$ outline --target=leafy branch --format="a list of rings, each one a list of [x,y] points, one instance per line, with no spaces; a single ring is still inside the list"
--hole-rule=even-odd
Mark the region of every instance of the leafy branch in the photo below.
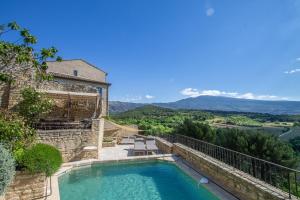
[[[58,50],[54,47],[47,48],[43,48],[40,50],[35,50],[34,46],[37,42],[37,38],[31,34],[29,30],[21,27],[16,22],[12,22],[5,25],[0,26],[0,82],[8,83],[12,83],[15,79],[14,74],[14,69],[18,66],[22,66],[22,70],[26,71],[31,68],[35,69],[37,82],[38,81],[48,80],[52,77],[46,73],[47,67],[48,69],[47,62],[49,60],[53,60],[60,61],[63,59],[57,55]],[[15,32],[19,33],[20,38],[14,42],[6,41],[1,38],[4,35],[11,32]]]

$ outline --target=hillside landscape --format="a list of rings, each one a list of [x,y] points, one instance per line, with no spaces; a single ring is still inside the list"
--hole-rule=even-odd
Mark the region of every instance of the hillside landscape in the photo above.
[[[167,103],[154,103],[153,105],[167,108],[176,109],[184,109],[207,110],[226,111],[245,112],[262,113],[277,114],[275,115],[287,114],[291,115],[300,114],[300,101],[276,101],[254,100],[234,98],[215,96],[199,96],[199,97],[183,99],[178,101]],[[145,104],[111,101],[110,104],[110,111],[113,113],[122,112],[136,108],[145,105]]]

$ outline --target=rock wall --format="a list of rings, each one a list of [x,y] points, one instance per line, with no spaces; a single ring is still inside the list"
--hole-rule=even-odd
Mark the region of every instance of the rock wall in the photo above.
[[[84,147],[87,146],[96,146],[96,148],[98,144],[97,139],[98,141],[98,136],[90,129],[67,129],[63,130],[38,130],[38,138],[39,142],[48,144],[56,147],[60,150],[62,154],[63,160],[65,162],[73,161],[82,159],[82,152]]]
[[[163,139],[156,137],[156,144],[159,149],[164,153],[171,154],[173,151],[173,144]]]
[[[46,187],[46,179],[45,175],[41,174],[36,174],[32,175],[26,172],[17,172],[17,173],[12,183],[7,189],[4,198],[4,200],[31,200],[39,197],[43,197],[45,193]]]
[[[4,70],[3,72],[10,74],[11,74],[14,79],[14,82],[10,84],[4,83],[0,83],[0,106],[3,108],[7,108],[11,109],[12,108],[20,101],[21,97],[20,91],[25,87],[34,86],[35,86],[34,77],[34,70],[28,65],[17,65],[10,68]]]
[[[173,153],[179,155],[190,163],[201,172],[210,179],[217,183],[230,192],[242,200],[280,200],[285,199],[283,193],[276,189],[238,170],[236,170],[226,164],[211,158],[199,152],[185,146],[181,144],[175,143],[173,147]]]

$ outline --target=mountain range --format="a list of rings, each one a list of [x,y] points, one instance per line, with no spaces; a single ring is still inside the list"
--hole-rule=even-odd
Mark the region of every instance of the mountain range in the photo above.
[[[223,111],[246,112],[262,113],[275,114],[292,114],[290,115],[300,114],[300,101],[275,101],[257,100],[243,99],[226,97],[214,96],[201,96],[188,98],[173,102],[165,103],[155,103],[151,104],[154,105],[166,108],[177,109],[182,109],[205,110]],[[110,101],[110,112],[115,113],[122,112],[130,110],[146,105],[147,104],[141,103],[132,103],[128,102]]]

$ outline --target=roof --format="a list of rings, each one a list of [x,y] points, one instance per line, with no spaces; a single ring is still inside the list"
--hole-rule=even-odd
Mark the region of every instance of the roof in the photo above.
[[[63,74],[51,72],[49,74],[55,77],[70,79],[75,80],[90,82],[97,83],[110,86],[112,84],[110,83],[99,81],[89,79],[76,76],[66,75],[68,74]]]
[[[65,59],[61,61],[47,61],[47,63],[59,62],[60,63],[66,61],[80,61],[84,62],[89,65],[102,72],[106,74],[107,76],[108,74],[108,73],[94,65],[90,63],[83,59],[79,58],[80,59]]]

